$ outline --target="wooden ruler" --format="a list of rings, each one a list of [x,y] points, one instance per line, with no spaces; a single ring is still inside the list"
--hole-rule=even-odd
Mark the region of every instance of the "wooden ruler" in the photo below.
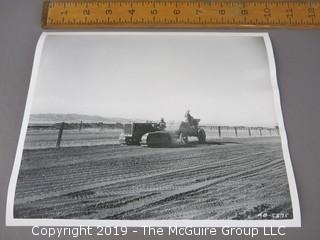
[[[44,3],[42,21],[43,27],[48,29],[53,28],[164,28],[320,28],[320,1],[311,1],[307,2],[295,1],[275,1],[271,0],[259,1],[209,1],[203,0],[193,1],[189,0],[175,1],[159,0],[161,1],[146,1],[142,0],[124,1],[119,0],[101,1],[96,0],[92,1],[50,1]]]

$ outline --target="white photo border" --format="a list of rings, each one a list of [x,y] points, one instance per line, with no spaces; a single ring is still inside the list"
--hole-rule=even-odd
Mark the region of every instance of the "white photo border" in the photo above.
[[[6,225],[9,226],[120,226],[135,227],[148,226],[169,227],[173,226],[182,227],[276,227],[301,227],[301,220],[299,200],[294,174],[290,157],[286,132],[284,124],[281,106],[279,90],[277,81],[275,60],[271,41],[268,33],[212,32],[136,32],[43,32],[38,41],[35,53],[32,72],[22,124],[16,153],[12,172],[7,193],[6,218]],[[132,35],[141,36],[145,35],[174,36],[203,36],[207,35],[212,36],[249,37],[260,37],[264,39],[268,59],[270,76],[273,92],[277,120],[279,125],[279,129],[284,159],[289,186],[293,215],[293,219],[281,220],[105,220],[83,219],[44,219],[22,218],[14,218],[14,200],[17,181],[20,167],[31,108],[32,99],[38,76],[38,71],[40,64],[43,48],[46,38],[51,35],[80,36],[101,36],[116,35],[123,36]]]

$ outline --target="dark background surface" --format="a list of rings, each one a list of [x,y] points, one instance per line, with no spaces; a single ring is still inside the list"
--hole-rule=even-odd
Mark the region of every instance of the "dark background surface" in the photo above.
[[[319,206],[320,202],[320,130],[319,126],[320,120],[320,30],[269,30],[274,49],[283,113],[287,132],[290,152],[299,194],[302,219],[302,228],[286,229],[286,237],[277,237],[259,236],[254,239],[286,239],[297,240],[302,238],[310,240],[318,240],[320,229],[319,218],[320,210]],[[15,155],[28,89],[36,43],[42,31],[40,24],[42,0],[0,0],[0,240],[19,239],[47,239],[42,237],[33,237],[31,233],[31,227],[5,227],[6,200],[7,190]],[[208,236],[201,239],[243,239],[246,237],[220,237]],[[129,234],[125,239],[142,239],[140,234]],[[165,235],[156,239],[167,239]],[[175,237],[182,239],[195,237]],[[79,239],[96,239],[82,237]],[[61,239],[75,239],[70,237]],[[143,237],[148,240],[152,237]]]

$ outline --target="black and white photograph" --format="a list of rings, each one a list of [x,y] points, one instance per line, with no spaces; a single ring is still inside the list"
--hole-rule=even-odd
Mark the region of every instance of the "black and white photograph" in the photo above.
[[[106,225],[141,226],[145,225],[164,226],[174,225],[181,226],[277,226],[300,227],[300,208],[281,108],[281,100],[277,83],[275,62],[271,42],[267,33],[164,32],[51,32],[43,33],[38,41],[22,126],[8,192],[6,225],[28,226],[33,225]]]

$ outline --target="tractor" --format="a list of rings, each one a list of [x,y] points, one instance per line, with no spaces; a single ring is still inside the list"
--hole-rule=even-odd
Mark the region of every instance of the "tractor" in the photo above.
[[[120,144],[133,145],[140,145],[141,140],[142,136],[148,133],[159,131],[161,130],[158,125],[159,124],[151,122],[147,122],[145,123],[129,123],[124,125],[124,129],[119,138],[119,140]]]
[[[206,139],[206,134],[203,128],[199,127],[200,119],[193,119],[192,117],[192,121],[186,121],[181,123],[177,131],[167,131],[163,128],[161,124],[152,122],[140,123],[125,124],[124,128],[124,132],[120,136],[119,141],[121,144],[132,145],[146,145],[150,147],[167,147],[184,144],[188,144],[188,138],[192,136],[197,137],[200,143],[205,143]]]
[[[200,128],[199,125],[200,119],[193,119],[192,124],[191,124],[188,122],[181,122],[179,128],[176,133],[179,138],[180,143],[188,143],[188,137],[193,136],[198,138],[199,143],[205,143],[206,141],[206,134],[203,128]]]

